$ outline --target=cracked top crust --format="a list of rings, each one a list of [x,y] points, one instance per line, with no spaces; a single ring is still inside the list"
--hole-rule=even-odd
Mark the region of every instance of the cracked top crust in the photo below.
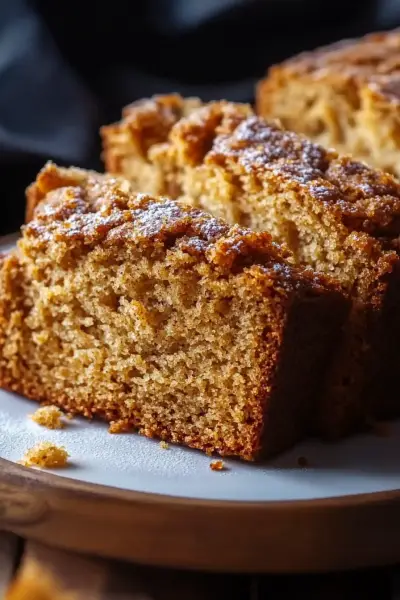
[[[358,39],[345,40],[310,52],[304,52],[270,69],[270,73],[276,76],[281,72],[294,77],[309,75],[315,78],[347,78],[361,85],[366,85],[374,92],[391,102],[400,103],[400,29],[396,29],[389,32],[374,33]]]
[[[150,143],[145,129],[135,131],[136,136],[140,134],[147,149],[146,161],[157,163],[157,154],[164,156],[172,151],[179,166],[191,165],[235,163],[238,169],[244,173],[253,173],[261,183],[263,178],[274,178],[279,185],[298,192],[307,193],[327,209],[334,211],[338,220],[353,231],[365,232],[376,237],[394,238],[400,234],[400,183],[391,175],[372,168],[347,156],[341,156],[333,150],[328,150],[299,134],[284,130],[277,121],[271,121],[255,116],[250,106],[221,101],[204,105],[171,125],[168,132],[164,130],[162,142]],[[112,172],[119,173],[117,161],[112,158],[114,148],[118,148],[118,140],[110,130],[102,133],[106,138],[106,155],[108,146]],[[143,111],[149,110],[152,120],[163,119],[163,109],[155,114],[153,101],[145,101],[139,106],[143,119]],[[116,127],[130,139],[130,124],[135,109],[131,107],[128,120],[125,116]],[[122,155],[136,152],[132,144],[130,151],[126,140]]]
[[[269,233],[257,233],[238,226],[232,227],[204,212],[166,198],[156,198],[146,194],[130,193],[129,183],[122,179],[74,168],[63,169],[49,162],[39,174],[36,181],[29,189],[30,193],[42,198],[34,211],[34,217],[24,228],[24,238],[37,238],[38,243],[67,243],[69,248],[74,247],[94,246],[98,243],[117,246],[126,243],[140,244],[144,251],[149,248],[162,251],[173,249],[191,256],[196,260],[212,265],[223,273],[255,267],[254,275],[261,285],[271,281],[284,288],[306,284],[319,291],[326,287],[339,291],[339,285],[328,277],[317,275],[310,269],[292,266],[292,255],[288,249],[273,242]]]
[[[335,211],[338,219],[349,228],[356,231],[363,231],[376,237],[383,236],[392,237],[400,234],[400,183],[389,174],[371,168],[346,156],[339,156],[334,150],[327,150],[302,136],[285,130],[277,123],[267,122],[261,118],[254,116],[243,121],[229,136],[216,137],[212,149],[206,158],[207,163],[235,160],[247,172],[254,172],[261,181],[263,177],[272,177],[294,190],[304,190],[327,208]]]

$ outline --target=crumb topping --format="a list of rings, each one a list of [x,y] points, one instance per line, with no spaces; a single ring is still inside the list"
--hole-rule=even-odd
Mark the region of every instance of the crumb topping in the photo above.
[[[222,272],[230,272],[234,269],[243,269],[259,264],[271,280],[285,285],[292,277],[292,269],[299,281],[313,282],[316,288],[320,286],[337,287],[331,279],[321,274],[317,276],[310,268],[289,267],[288,263],[294,262],[293,255],[284,245],[275,243],[267,232],[255,232],[237,225],[232,226],[198,209],[164,198],[156,198],[146,194],[129,194],[128,183],[115,177],[87,174],[84,181],[82,172],[79,168],[74,182],[75,169],[61,169],[58,189],[57,184],[57,167],[49,163],[38,177],[39,182],[45,181],[47,170],[51,172],[51,190],[36,211],[35,218],[25,226],[24,239],[36,238],[39,244],[44,244],[68,242],[68,247],[75,246],[81,248],[98,244],[113,245],[130,243],[142,247],[157,248],[159,252],[183,252],[207,263]],[[66,179],[70,184],[65,187]]]
[[[115,434],[124,433],[130,430],[132,428],[131,427],[128,422],[124,419],[114,421],[110,421],[108,432],[111,434]]]
[[[348,157],[339,157],[334,150],[327,150],[298,134],[284,130],[278,123],[268,122],[254,115],[243,122],[228,136],[216,136],[212,149],[205,158],[207,164],[215,163],[220,164],[233,160],[246,172],[253,172],[260,180],[271,178],[296,191],[302,188],[327,208],[336,212],[337,218],[353,229],[375,235],[396,236],[400,234],[400,184],[392,175],[371,168]]]
[[[132,138],[137,142],[137,147],[142,156],[146,156],[148,150],[153,144],[165,141],[172,126],[183,117],[189,115],[191,111],[201,106],[201,101],[197,98],[189,98],[185,99],[177,94],[172,94],[168,95],[157,95],[152,98],[137,101],[125,107],[123,111],[123,116],[127,120]]]
[[[226,166],[234,180],[250,174],[257,180],[258,186],[262,187],[264,181],[273,181],[283,190],[292,191],[298,195],[306,193],[332,213],[337,220],[353,230],[377,236],[400,236],[400,183],[392,175],[371,168],[346,156],[340,156],[333,150],[328,150],[299,134],[285,130],[277,121],[268,121],[255,115],[249,105],[221,101],[208,103],[184,116],[174,124],[169,124],[170,131],[164,135],[162,143],[146,138],[146,131],[142,128],[138,133],[147,145],[149,162],[157,165],[158,151],[163,156],[171,155],[178,166]],[[149,106],[153,107],[149,114],[153,115],[159,100],[154,104],[152,100],[143,101],[140,108],[142,116]],[[118,124],[121,130],[128,130],[131,122],[125,118]],[[137,108],[133,104],[129,110],[129,119],[133,119]],[[114,136],[105,131],[105,141],[110,135],[110,144]],[[127,148],[125,154],[132,153],[132,147]]]

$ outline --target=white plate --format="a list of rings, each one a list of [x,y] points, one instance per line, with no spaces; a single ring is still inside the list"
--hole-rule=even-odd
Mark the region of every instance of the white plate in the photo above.
[[[225,459],[226,471],[216,472],[210,469],[211,459],[200,452],[172,445],[166,450],[162,449],[157,441],[148,439],[133,433],[109,434],[105,423],[77,418],[67,422],[63,430],[51,431],[36,424],[29,417],[37,407],[35,403],[0,390],[0,457],[16,462],[21,459],[27,449],[44,440],[65,446],[71,457],[70,468],[54,472],[59,475],[90,483],[100,484],[133,491],[210,500],[257,501],[310,500],[395,490],[400,489],[400,423],[391,424],[387,438],[370,435],[356,436],[335,444],[327,444],[311,441],[303,443],[272,461],[261,465]],[[307,458],[310,467],[299,469],[297,462],[300,456]]]

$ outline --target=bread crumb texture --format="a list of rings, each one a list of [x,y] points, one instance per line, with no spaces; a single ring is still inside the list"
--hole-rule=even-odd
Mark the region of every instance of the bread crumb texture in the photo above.
[[[57,406],[51,405],[49,406],[43,406],[37,409],[30,417],[34,422],[40,425],[49,429],[62,429],[64,426],[63,420],[62,422],[63,413]]]
[[[23,466],[32,467],[39,467],[44,469],[61,468],[65,467],[70,456],[64,447],[55,445],[54,443],[44,441],[39,443],[35,446],[27,451],[20,462]]]
[[[160,447],[165,450],[169,449],[169,444],[166,442],[162,440],[160,443]]]

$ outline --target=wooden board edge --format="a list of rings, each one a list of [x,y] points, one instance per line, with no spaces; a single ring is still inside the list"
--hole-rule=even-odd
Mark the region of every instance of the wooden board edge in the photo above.
[[[156,566],[244,573],[269,572],[279,573],[323,572],[400,563],[400,491],[310,501],[253,503],[194,500],[133,492],[81,482],[26,468],[0,458],[0,526],[22,536],[65,549]]]

